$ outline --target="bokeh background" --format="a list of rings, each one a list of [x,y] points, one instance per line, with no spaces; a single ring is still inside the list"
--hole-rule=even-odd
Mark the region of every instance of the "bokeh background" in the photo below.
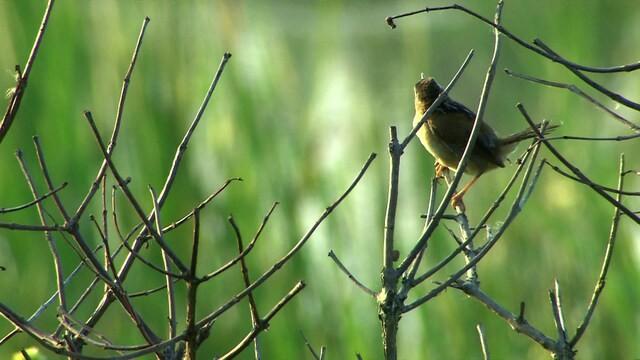
[[[378,289],[388,166],[386,154],[389,125],[396,125],[403,136],[409,131],[413,114],[412,87],[422,71],[447,83],[471,47],[477,54],[451,95],[472,107],[476,107],[494,41],[491,28],[459,12],[432,13],[404,19],[394,31],[385,26],[384,17],[426,6],[422,1],[269,1],[164,1],[57,1],[17,120],[0,149],[0,207],[25,203],[30,196],[13,155],[17,148],[23,149],[32,171],[37,174],[31,135],[39,135],[56,182],[69,181],[61,196],[71,209],[77,207],[93,179],[101,157],[81,112],[90,108],[105,136],[110,132],[122,79],[144,16],[152,18],[130,88],[121,135],[114,158],[123,173],[133,178],[132,188],[150,209],[147,185],[160,189],[181,136],[193,117],[224,51],[234,53],[190,146],[176,185],[161,215],[168,221],[178,218],[232,176],[243,177],[203,212],[201,272],[214,269],[235,254],[235,242],[225,218],[232,213],[248,239],[273,201],[281,202],[261,241],[248,259],[253,279],[284,254],[351,181],[371,151],[380,155],[355,191],[322,226],[299,254],[255,294],[263,314],[299,279],[309,285],[272,323],[269,331],[260,336],[264,359],[311,359],[300,332],[315,346],[327,345],[329,359],[351,359],[357,351],[366,359],[381,359],[382,350],[376,304],[348,281],[326,255],[331,248],[364,283]],[[598,274],[613,211],[609,204],[591,191],[546,169],[531,200],[507,233],[479,267],[483,289],[515,313],[520,301],[526,301],[528,319],[549,334],[555,334],[547,292],[557,278],[562,288],[565,314],[572,333],[583,315]],[[579,4],[545,0],[533,2],[506,2],[503,24],[525,39],[540,38],[568,58],[584,64],[606,66],[639,60],[640,8],[636,1],[583,1]],[[399,334],[400,358],[481,359],[475,325],[482,322],[494,358],[547,359],[546,353],[480,305],[453,290],[403,317]],[[623,217],[614,259],[601,303],[578,350],[581,359],[627,359],[640,358],[640,233],[637,226]],[[629,130],[583,100],[563,90],[544,88],[498,73],[485,119],[503,135],[526,127],[514,106],[520,100],[537,120],[544,118],[564,124],[557,133],[590,136],[629,134]],[[41,234],[0,231],[0,264],[8,269],[0,274],[0,301],[27,317],[55,290],[52,261]],[[28,56],[46,1],[0,0],[0,89],[13,87],[12,68]],[[433,159],[414,141],[403,158],[397,237],[402,256],[407,253],[421,230]],[[640,168],[640,144],[637,140],[621,143],[557,142],[558,148],[595,180],[615,186],[619,152],[626,152],[628,168]],[[580,84],[566,69],[505,40],[499,67],[554,80]],[[200,356],[206,358],[226,352],[250,330],[249,306],[244,302],[220,318]],[[486,175],[465,198],[471,222],[478,220],[512,174],[514,166]],[[241,289],[240,272],[235,270],[201,288],[198,312],[201,317]],[[118,306],[113,306],[97,330],[118,344],[137,344],[142,341]],[[166,334],[165,296],[160,293],[135,301],[156,332]],[[640,100],[640,72],[592,76],[631,99]],[[125,285],[132,292],[163,284],[163,278],[137,265]],[[425,262],[432,265],[456,245],[443,229],[438,229]],[[168,236],[183,257],[190,253],[190,226]],[[21,334],[0,348],[1,359],[34,342]],[[5,222],[37,223],[35,209],[0,219]],[[493,16],[495,3],[461,1],[489,18]],[[74,280],[70,296],[77,296],[92,277],[85,271]],[[56,324],[53,307],[34,324],[48,330]],[[67,273],[78,261],[69,247],[61,244]],[[98,299],[94,295],[76,316],[84,320]],[[81,225],[86,236],[99,243],[88,221]],[[637,122],[640,115],[622,107],[617,110]],[[144,254],[160,264],[159,252],[154,247]],[[0,321],[0,335],[13,329],[7,321]],[[639,189],[638,177],[628,177],[628,187]],[[128,226],[134,225],[134,215],[122,216]],[[413,296],[425,293],[432,285],[424,284]],[[506,213],[502,209],[491,222],[497,224]],[[615,108],[613,102],[595,93],[595,97]],[[122,198],[119,210],[132,214]],[[442,279],[455,269],[451,266],[436,278]],[[97,201],[89,212],[99,213]],[[248,350],[240,358],[252,358]]]

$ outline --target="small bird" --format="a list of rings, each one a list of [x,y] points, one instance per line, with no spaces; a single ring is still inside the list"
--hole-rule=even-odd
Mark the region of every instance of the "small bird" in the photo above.
[[[437,177],[442,177],[445,171],[450,169],[455,171],[462,156],[472,130],[476,114],[462,104],[447,96],[438,107],[427,119],[417,135],[423,145],[436,159],[435,168]],[[536,136],[532,129],[527,129],[505,137],[501,139],[490,126],[484,122],[480,125],[479,134],[464,172],[474,177],[463,188],[452,197],[451,203],[454,208],[458,207],[464,212],[463,196],[478,179],[481,175],[490,170],[504,167],[508,156],[516,147],[519,142]],[[415,114],[413,120],[413,126],[417,125],[426,111],[441,93],[443,89],[434,78],[429,77],[418,82],[414,85],[415,99]],[[558,125],[552,125],[545,128],[545,135],[554,129]]]

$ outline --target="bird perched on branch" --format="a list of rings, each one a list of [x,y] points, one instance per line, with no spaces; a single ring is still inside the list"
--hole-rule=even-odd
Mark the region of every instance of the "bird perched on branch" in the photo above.
[[[462,104],[446,96],[444,100],[426,120],[424,124],[416,134],[423,145],[435,158],[436,177],[441,177],[449,169],[456,170],[461,159],[472,130],[476,114]],[[483,122],[480,126],[479,133],[466,167],[465,172],[473,177],[463,188],[452,197],[451,201],[453,208],[458,207],[464,211],[463,196],[478,179],[481,175],[490,170],[504,167],[508,156],[515,148],[520,141],[536,137],[535,132],[530,128],[502,138],[498,137],[496,133],[490,126]],[[416,83],[414,88],[415,96],[415,115],[413,121],[414,127],[418,124],[427,110],[441,93],[443,89],[434,78],[429,77]],[[548,133],[558,126],[554,125],[546,127],[544,134]]]

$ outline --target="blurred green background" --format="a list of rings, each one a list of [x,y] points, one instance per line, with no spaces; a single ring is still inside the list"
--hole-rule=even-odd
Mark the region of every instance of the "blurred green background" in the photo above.
[[[381,359],[382,351],[376,304],[348,281],[326,255],[331,248],[366,285],[378,289],[388,166],[386,154],[389,125],[397,125],[402,136],[409,131],[413,112],[412,87],[422,71],[446,84],[471,47],[477,54],[451,95],[475,109],[493,46],[491,28],[459,12],[431,13],[401,20],[393,31],[383,23],[386,16],[423,7],[428,3],[410,0],[397,2],[339,1],[59,1],[56,5],[17,120],[0,149],[0,207],[10,207],[31,198],[13,154],[20,147],[42,188],[30,136],[39,134],[55,183],[70,182],[61,195],[70,210],[77,207],[93,179],[101,157],[81,111],[91,109],[105,137],[110,133],[121,83],[144,16],[151,19],[130,88],[121,135],[114,158],[124,175],[133,177],[132,188],[149,210],[148,183],[160,190],[178,143],[196,111],[224,51],[234,54],[192,141],[174,189],[162,213],[165,222],[176,220],[230,177],[242,177],[203,212],[200,273],[213,270],[235,254],[235,242],[225,218],[232,213],[248,241],[273,200],[281,202],[260,243],[248,258],[253,279],[284,254],[351,181],[371,151],[380,155],[356,190],[321,227],[300,253],[256,293],[261,313],[265,313],[300,279],[309,286],[273,320],[269,331],[260,336],[264,359],[311,359],[300,334],[301,330],[314,346],[327,345],[329,359],[351,359],[357,351],[366,359]],[[547,292],[557,277],[563,291],[564,308],[571,334],[582,318],[600,268],[613,210],[608,203],[584,187],[545,170],[534,195],[521,215],[479,267],[483,289],[513,312],[526,300],[528,320],[554,337],[555,333]],[[506,2],[503,24],[526,40],[539,37],[570,60],[605,67],[639,60],[640,8],[634,0],[612,2],[589,0],[576,3],[547,0],[532,2]],[[400,358],[481,359],[475,324],[483,323],[494,358],[547,359],[542,348],[515,332],[481,305],[452,290],[403,317],[399,333]],[[578,349],[580,359],[628,359],[640,357],[640,256],[640,233],[637,226],[623,217],[614,259],[601,303]],[[563,123],[560,134],[595,136],[629,134],[629,130],[581,99],[563,90],[542,88],[498,73],[485,119],[503,135],[526,127],[514,106],[520,100],[537,120],[544,118]],[[0,273],[0,301],[27,317],[55,290],[52,260],[41,234],[0,231],[0,264],[8,269]],[[433,160],[415,140],[403,158],[397,230],[398,247],[404,257],[421,230]],[[0,89],[13,87],[12,68],[27,59],[46,1],[0,0]],[[594,180],[615,186],[619,152],[626,152],[628,168],[640,168],[638,140],[621,143],[557,142],[558,147]],[[583,86],[565,69],[505,40],[499,67]],[[200,355],[205,358],[225,353],[251,329],[246,300],[219,319]],[[465,198],[471,222],[476,222],[512,174],[513,166],[485,175]],[[240,272],[236,269],[200,289],[198,315],[204,316],[241,289]],[[119,306],[113,306],[96,330],[118,344],[137,344],[142,341]],[[166,297],[161,293],[134,301],[157,333],[166,334]],[[633,100],[640,100],[640,72],[592,76]],[[137,264],[125,285],[131,293],[163,284],[162,277]],[[425,262],[432,265],[456,246],[444,229],[438,229]],[[184,259],[190,252],[190,225],[167,236]],[[21,334],[0,348],[1,359],[34,342]],[[0,216],[2,222],[38,223],[34,209],[19,214]],[[461,1],[489,18],[493,17],[494,2]],[[76,298],[91,278],[85,270],[74,282],[69,296]],[[67,274],[78,261],[68,245],[60,245]],[[56,322],[53,307],[34,324],[52,330]],[[82,320],[91,312],[98,297],[94,295],[76,316]],[[80,225],[85,235],[97,244],[97,235],[87,220]],[[436,278],[441,280],[462,263],[461,258]],[[160,264],[159,252],[153,247],[144,254]],[[638,123],[639,115],[621,107],[617,110]],[[638,177],[628,177],[628,188],[639,189]],[[0,335],[13,329],[7,321],[0,321]],[[412,297],[424,294],[432,285],[424,284]],[[130,227],[136,218],[129,214],[122,221]],[[89,212],[97,215],[100,208],[96,200]],[[132,214],[122,198],[120,210]],[[504,217],[504,209],[491,222],[495,224]],[[179,302],[180,315],[184,315],[184,301]],[[616,105],[595,93],[606,105]],[[240,358],[253,358],[248,349]],[[93,348],[89,354],[107,355]],[[448,4],[434,0],[429,6]]]

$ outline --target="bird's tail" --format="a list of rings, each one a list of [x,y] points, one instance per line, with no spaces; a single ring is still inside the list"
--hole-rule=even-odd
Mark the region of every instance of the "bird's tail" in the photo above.
[[[512,152],[516,147],[519,142],[527,139],[536,138],[536,133],[530,128],[524,130],[510,135],[500,139],[502,151],[505,156]],[[543,135],[546,135],[550,133],[554,130],[560,126],[558,125],[549,125],[544,129]],[[542,122],[535,125],[537,129],[540,129]]]

